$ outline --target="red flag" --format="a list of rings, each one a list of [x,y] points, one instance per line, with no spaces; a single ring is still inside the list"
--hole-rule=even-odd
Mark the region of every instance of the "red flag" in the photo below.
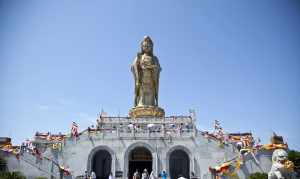
[[[78,135],[78,125],[74,122],[73,121],[71,131],[71,135],[77,137]]]

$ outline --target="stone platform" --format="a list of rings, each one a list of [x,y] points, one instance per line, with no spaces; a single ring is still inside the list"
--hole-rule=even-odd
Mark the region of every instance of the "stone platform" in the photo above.
[[[134,107],[129,111],[129,115],[131,118],[135,118],[150,117],[163,118],[165,115],[164,109],[161,108],[156,106],[136,106],[138,107]]]

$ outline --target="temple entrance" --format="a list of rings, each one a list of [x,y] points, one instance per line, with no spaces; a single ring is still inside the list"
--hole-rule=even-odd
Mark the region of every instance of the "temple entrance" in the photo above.
[[[141,174],[146,168],[150,176],[150,174],[152,170],[152,155],[150,151],[144,147],[137,147],[131,151],[129,155],[129,165],[128,178],[131,179],[132,179],[134,173],[137,169],[139,172],[141,177]]]
[[[190,166],[190,162],[188,154],[182,150],[174,150],[170,155],[169,163],[169,167],[170,175],[171,179],[175,179],[179,177],[179,175],[180,175],[186,178],[189,178],[190,174],[189,176]]]
[[[109,152],[105,150],[98,150],[94,155],[92,161],[92,168],[91,166],[92,171],[94,171],[97,177],[97,179],[108,179],[111,171],[112,159],[112,158]],[[79,160],[78,162],[80,162]]]

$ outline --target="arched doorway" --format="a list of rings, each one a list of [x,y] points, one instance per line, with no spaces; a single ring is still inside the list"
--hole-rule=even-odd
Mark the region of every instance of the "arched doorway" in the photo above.
[[[147,169],[148,173],[150,174],[152,170],[152,160],[153,160],[151,152],[146,148],[144,147],[136,147],[129,153],[128,164],[129,167],[128,174],[129,179],[131,179],[135,171],[138,170],[140,174],[142,173],[144,169]]]
[[[97,179],[108,179],[109,175],[111,171],[112,162],[112,158],[109,152],[105,150],[98,150],[94,155],[92,160],[92,164],[91,169],[96,173]]]
[[[181,175],[186,178],[189,178],[190,164],[190,160],[188,154],[184,151],[179,149],[175,149],[170,155],[169,162],[169,167],[170,175],[171,179],[175,179],[179,177],[179,175]]]

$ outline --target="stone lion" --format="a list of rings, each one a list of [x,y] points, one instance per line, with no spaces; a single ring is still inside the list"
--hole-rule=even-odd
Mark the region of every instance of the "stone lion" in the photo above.
[[[268,179],[296,179],[296,176],[294,171],[293,170],[294,167],[293,162],[289,161],[287,157],[288,155],[286,151],[282,149],[277,149],[273,152],[272,159],[272,166],[270,171],[268,174]]]

